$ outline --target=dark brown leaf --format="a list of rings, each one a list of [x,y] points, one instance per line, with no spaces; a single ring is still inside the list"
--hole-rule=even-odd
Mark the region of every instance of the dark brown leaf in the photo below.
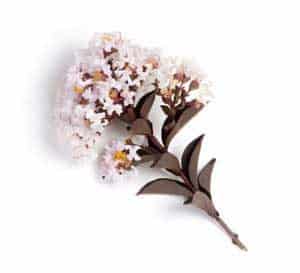
[[[198,184],[199,188],[205,192],[211,199],[211,177],[213,169],[216,160],[217,159],[213,158],[203,167],[199,174],[198,179]]]
[[[135,135],[151,135],[152,133],[153,132],[151,123],[147,120],[141,118],[134,121],[131,127],[131,132]]]
[[[162,168],[169,170],[171,170],[173,173],[178,174],[180,173],[180,165],[178,160],[175,156],[168,152],[164,152],[153,165],[153,167]]]
[[[176,180],[171,179],[161,178],[162,179],[157,179],[150,182],[145,185],[137,194],[164,194],[175,195],[179,195],[187,197],[191,197],[192,193],[188,187],[182,183]]]
[[[133,166],[137,166],[141,164],[157,160],[157,159],[159,156],[159,154],[147,154],[140,156],[141,159],[137,161],[136,160],[133,164],[135,165]]]
[[[164,144],[167,146],[169,145],[171,141],[174,137],[184,125],[196,115],[201,109],[202,108],[192,106],[188,106],[180,115],[176,121],[176,123],[172,130],[168,133],[164,140]]]
[[[120,117],[121,120],[127,123],[132,123],[136,118],[136,116],[133,108],[132,107],[128,107],[125,111]]]
[[[176,123],[174,119],[175,118],[168,116],[170,117],[167,117],[162,126],[161,134],[163,143],[166,144],[166,140],[169,134],[176,124]]]
[[[213,202],[210,200],[206,194],[200,191],[197,191],[193,196],[193,198],[192,203],[197,207],[203,210],[209,215],[213,217],[219,216],[218,215],[218,213],[214,206]]]
[[[143,96],[139,101],[135,109],[136,115],[142,118],[147,118],[148,115],[150,111],[154,101],[155,97],[155,92],[153,91]]]
[[[198,188],[197,178],[198,168],[198,161],[201,148],[202,142],[204,135],[201,135],[201,136],[193,140],[185,149],[181,159],[182,168],[185,174],[196,188]]]
[[[147,146],[148,147],[141,147],[137,152],[139,156],[141,156],[151,154],[157,153],[157,150],[151,147]]]

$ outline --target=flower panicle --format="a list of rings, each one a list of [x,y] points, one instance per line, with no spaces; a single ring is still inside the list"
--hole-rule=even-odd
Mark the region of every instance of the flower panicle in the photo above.
[[[121,116],[128,108],[134,106],[138,95],[154,91],[157,95],[162,97],[164,103],[177,107],[187,102],[196,100],[205,104],[210,96],[209,88],[201,92],[201,84],[205,82],[205,76],[196,68],[188,63],[176,58],[165,57],[156,50],[139,46],[126,39],[119,33],[96,33],[92,38],[87,49],[79,50],[76,54],[76,63],[70,67],[66,75],[63,89],[59,90],[56,111],[56,115],[59,126],[59,132],[71,147],[73,157],[77,158],[86,157],[94,158],[101,135],[107,126],[114,119]]]

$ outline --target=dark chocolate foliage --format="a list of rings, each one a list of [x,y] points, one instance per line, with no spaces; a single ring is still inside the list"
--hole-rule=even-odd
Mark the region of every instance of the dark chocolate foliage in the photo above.
[[[136,119],[136,115],[134,111],[134,108],[130,106],[131,107],[127,107],[124,112],[120,117],[121,120],[127,123],[131,123]]]
[[[158,159],[153,165],[153,167],[163,168],[169,170],[173,172],[171,173],[179,174],[181,170],[180,167],[179,161],[178,161],[177,157],[172,154],[168,152],[166,152],[162,154],[161,155]]]
[[[198,161],[204,135],[201,135],[192,141],[185,149],[182,156],[181,161],[183,171],[185,174],[189,179],[191,181],[195,188],[198,188],[197,178],[198,168]]]
[[[162,126],[161,133],[163,143],[166,145],[166,140],[171,131],[174,127],[176,123],[175,119],[172,117],[168,116],[164,122]]]
[[[217,217],[219,215],[213,203],[206,194],[200,191],[197,191],[193,196],[193,198],[192,203],[197,207],[203,210],[209,215],[213,217]]]
[[[180,182],[176,180],[164,178],[160,178],[152,181],[146,184],[137,194],[162,194],[179,195],[187,197],[192,197],[193,193],[191,191],[187,186]]]
[[[163,143],[167,146],[169,145],[171,141],[174,137],[184,125],[196,115],[201,109],[201,106],[200,108],[192,105],[188,106],[179,114],[179,115],[175,117],[174,127],[168,130],[162,131]],[[166,121],[164,124],[164,126],[168,126],[171,122],[172,121]]]
[[[143,96],[139,101],[135,109],[136,115],[139,117],[143,118],[147,118],[148,115],[151,109],[154,102],[155,96],[155,92],[153,91]]]
[[[155,151],[157,150],[155,150],[150,147],[146,147],[138,150],[137,152],[141,159],[135,162],[134,163],[135,166],[139,165],[143,163],[154,161],[156,161],[160,155],[160,154]]]
[[[131,132],[135,135],[152,135],[153,133],[153,131],[151,122],[145,119],[139,118],[134,121],[131,127]]]
[[[201,170],[198,177],[198,183],[199,189],[203,191],[211,198],[211,177],[212,173],[216,160],[215,158],[214,158],[210,160]]]
[[[145,154],[153,154],[157,153],[157,150],[153,148],[150,146],[142,146],[137,152],[139,156],[141,156]]]

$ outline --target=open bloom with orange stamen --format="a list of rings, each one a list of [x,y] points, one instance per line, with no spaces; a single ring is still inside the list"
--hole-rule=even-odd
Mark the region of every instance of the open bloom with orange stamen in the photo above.
[[[135,168],[133,164],[140,159],[137,153],[139,147],[135,145],[127,144],[123,141],[113,141],[106,146],[102,155],[99,159],[100,172],[102,179],[109,182],[118,181],[122,178],[127,177],[135,173]]]

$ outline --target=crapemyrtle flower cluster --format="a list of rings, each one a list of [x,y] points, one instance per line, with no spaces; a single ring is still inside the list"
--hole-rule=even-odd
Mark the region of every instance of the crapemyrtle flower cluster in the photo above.
[[[134,105],[137,92],[147,92],[153,90],[152,79],[151,73],[158,68],[159,59],[157,54],[152,50],[142,48],[131,43],[130,41],[123,39],[119,33],[113,33],[109,34],[95,34],[89,45],[88,49],[77,52],[76,57],[76,64],[68,70],[63,90],[59,92],[57,114],[59,122],[59,132],[64,134],[69,140],[72,146],[73,157],[77,158],[94,155],[96,153],[95,148],[100,136],[104,129],[110,122],[114,118],[120,116],[129,106]]]
[[[120,33],[106,33],[102,34],[96,33],[91,40],[87,49],[80,50],[76,54],[76,63],[68,69],[63,88],[59,90],[56,111],[56,116],[58,123],[58,132],[70,145],[73,157],[76,158],[97,157],[98,153],[97,149],[101,135],[104,129],[114,118],[118,118],[136,103],[136,96],[153,91],[162,98],[163,102],[172,107],[180,106],[190,101],[197,101],[203,104],[207,103],[211,95],[204,74],[188,62],[185,62],[175,58],[164,57],[156,50],[141,47],[122,37]]]
[[[212,97],[211,87],[211,83],[207,80],[207,76],[198,68],[196,64],[191,61],[184,60],[177,58],[167,57],[169,58],[164,58],[157,75],[157,79],[156,86],[157,94],[161,96],[164,103],[172,107],[178,107],[183,105],[187,102],[196,101],[199,103],[206,104],[209,102]]]

